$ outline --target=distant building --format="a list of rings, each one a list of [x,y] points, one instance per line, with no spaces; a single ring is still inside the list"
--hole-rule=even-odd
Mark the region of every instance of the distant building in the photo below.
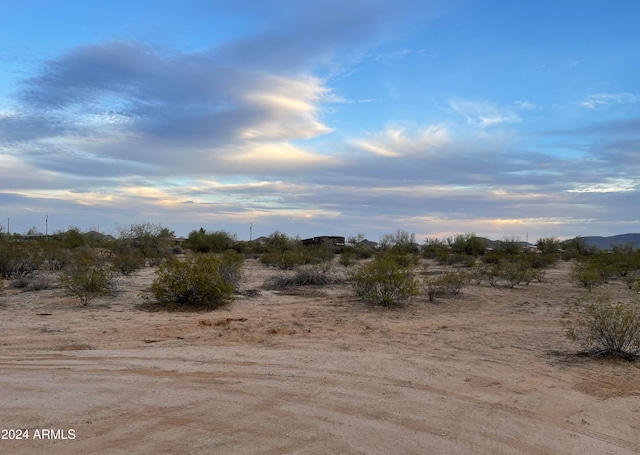
[[[302,244],[306,246],[315,245],[324,245],[332,247],[345,247],[345,237],[339,236],[318,236],[320,237],[315,237],[302,240]]]

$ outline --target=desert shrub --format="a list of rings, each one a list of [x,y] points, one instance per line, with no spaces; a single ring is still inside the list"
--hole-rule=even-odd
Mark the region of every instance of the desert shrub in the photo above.
[[[502,265],[501,269],[502,277],[508,284],[511,289],[522,283],[529,284],[533,278],[532,270],[527,263],[522,261],[520,262],[508,262]]]
[[[476,264],[470,268],[468,274],[470,282],[474,282],[476,285],[480,285],[486,278],[486,266]]]
[[[190,257],[183,261],[176,258],[170,259],[158,267],[155,279],[150,288],[151,293],[158,303],[171,306],[215,308],[230,301],[234,291],[234,284],[223,277],[222,269],[224,272],[223,259],[215,256],[202,254]]]
[[[145,264],[145,258],[140,253],[130,250],[128,251],[122,251],[114,253],[111,257],[111,261],[113,268],[119,271],[123,275],[128,276],[144,268]]]
[[[482,262],[486,264],[498,264],[502,262],[503,262],[505,255],[499,251],[497,250],[492,250],[485,253],[485,254],[482,258]]]
[[[140,223],[117,228],[117,234],[118,238],[114,246],[114,251],[134,251],[149,260],[149,266],[155,266],[161,264],[164,260],[172,255],[173,242],[174,232],[165,227],[160,224],[146,223]]]
[[[263,264],[279,268],[285,270],[292,270],[297,266],[309,263],[309,257],[300,247],[299,249],[282,251],[276,250],[271,250],[261,256],[261,261]]]
[[[381,237],[380,244],[381,249],[386,250],[393,250],[394,253],[401,255],[405,255],[410,254],[414,255],[420,253],[420,246],[415,241],[415,235],[404,230],[398,229],[395,233],[389,234],[385,234]]]
[[[546,276],[546,269],[542,268],[532,268],[529,272],[532,279],[536,280],[537,282],[541,283],[545,280]]]
[[[28,242],[19,243],[15,242],[7,242],[5,241],[0,243],[0,277],[6,278],[10,279],[25,275],[38,269],[42,261],[41,253],[39,247],[35,244]]]
[[[36,291],[46,289],[48,289],[53,286],[53,281],[51,277],[47,275],[39,274],[33,272],[26,275],[23,275],[16,278],[11,282],[10,286],[14,288],[19,288],[23,289],[27,291]]]
[[[345,267],[349,267],[356,263],[356,254],[353,247],[348,246],[343,249],[340,255],[339,263]]]
[[[572,239],[562,242],[561,245],[564,250],[562,254],[563,259],[567,260],[579,258],[595,254],[598,249],[594,246],[589,246],[584,238],[579,236]]]
[[[52,239],[56,244],[59,248],[68,249],[73,249],[89,243],[89,240],[86,235],[83,234],[78,227],[71,226],[65,231],[57,231],[52,234]]]
[[[328,285],[336,280],[330,275],[331,267],[327,264],[322,265],[310,265],[299,267],[294,274],[278,275],[272,276],[266,279],[264,287],[268,289],[283,289],[289,287],[315,285]]]
[[[82,249],[74,253],[72,258],[68,265],[63,269],[59,279],[61,284],[70,294],[79,298],[82,305],[86,306],[91,301],[100,296],[111,294],[115,288],[113,280],[114,272],[101,255],[91,249]]]
[[[593,302],[582,305],[574,304],[569,304],[565,324],[567,328],[566,336],[570,339],[576,341],[588,352],[593,355],[611,355],[631,359],[637,358],[640,353],[640,301],[624,303],[611,303],[607,296],[601,296]]]
[[[291,248],[283,251],[275,248],[271,248],[261,256],[261,262],[266,265],[276,267],[285,270],[293,270],[295,267],[308,264],[318,264],[332,260],[336,256],[333,250],[324,245],[303,246],[299,244]]]
[[[447,238],[447,243],[453,253],[462,254],[472,256],[480,256],[484,254],[487,246],[485,240],[476,236],[474,233],[469,233],[465,234],[459,234],[453,237]]]
[[[244,261],[244,256],[233,250],[226,250],[220,255],[221,262],[219,268],[219,273],[223,280],[231,284],[236,292],[239,288],[240,282],[243,276],[242,269]]]
[[[474,256],[462,253],[450,253],[438,255],[438,262],[442,265],[447,265],[461,267],[471,267],[475,264],[476,260]]]
[[[448,253],[450,250],[450,246],[444,242],[436,238],[426,238],[424,243],[421,248],[422,256],[429,259],[436,259],[443,253]]]
[[[496,251],[500,252],[508,256],[519,255],[522,251],[522,244],[520,240],[515,236],[505,236],[500,242],[499,240],[496,247]]]
[[[362,244],[358,244],[353,247],[354,254],[357,259],[368,259],[374,256],[374,249],[368,246]]]
[[[430,301],[434,301],[438,298],[448,296],[458,295],[462,289],[470,280],[470,275],[465,272],[458,272],[450,271],[439,275],[428,276],[424,279],[423,286]]]
[[[587,261],[581,261],[575,265],[571,273],[572,278],[578,282],[590,291],[595,287],[601,286],[605,281],[598,269],[594,264]]]
[[[639,291],[640,291],[640,277],[632,276],[625,276],[623,280],[624,282],[630,290]]]
[[[63,269],[67,263],[71,260],[71,253],[68,249],[54,247],[54,248],[45,248],[42,254],[43,264],[47,269],[55,271]]]
[[[561,241],[556,237],[547,237],[538,239],[536,245],[539,251],[544,255],[551,255],[555,256],[560,252],[561,248]]]
[[[545,268],[551,266],[557,262],[558,256],[557,254],[549,253],[526,253],[521,256],[521,260],[526,262],[531,268],[536,269]]]
[[[484,276],[487,281],[492,287],[497,285],[498,282],[503,275],[504,274],[503,270],[504,268],[502,263],[498,262],[484,266],[483,271]]]
[[[232,248],[237,239],[235,235],[223,231],[207,232],[204,228],[200,228],[200,230],[191,232],[185,242],[185,247],[193,250],[197,252],[205,252],[203,253],[214,252],[219,253]]]
[[[414,297],[418,295],[418,285],[410,269],[401,266],[391,258],[380,260],[375,260],[361,267],[352,274],[352,285],[356,295],[366,302],[386,306],[391,306],[405,303],[411,301]]]
[[[306,260],[305,264],[318,264],[326,262],[333,260],[336,254],[334,249],[326,245],[313,245],[303,247],[302,251],[304,255]]]
[[[394,262],[400,267],[407,268],[411,268],[419,264],[420,258],[419,254],[409,253],[401,253],[396,250],[390,249],[392,250],[382,250],[376,253],[375,257],[375,261],[389,261]]]

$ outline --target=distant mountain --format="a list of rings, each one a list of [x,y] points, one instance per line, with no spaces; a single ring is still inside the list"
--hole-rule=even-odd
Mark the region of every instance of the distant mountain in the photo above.
[[[629,234],[624,234],[606,237],[598,236],[593,236],[581,237],[581,239],[585,241],[588,246],[594,246],[603,250],[611,249],[612,245],[624,245],[631,244],[635,250],[636,249],[640,248],[640,233],[627,233]]]

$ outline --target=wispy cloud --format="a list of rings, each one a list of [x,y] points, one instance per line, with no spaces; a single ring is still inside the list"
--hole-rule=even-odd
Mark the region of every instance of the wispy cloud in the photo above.
[[[436,150],[450,143],[447,128],[443,125],[434,125],[421,129],[408,131],[404,128],[396,127],[390,127],[379,133],[371,134],[366,138],[353,141],[353,144],[360,149],[377,155],[389,157],[394,157],[432,154]]]
[[[527,101],[517,101],[513,103],[520,108],[526,110],[532,110],[539,109],[542,107],[534,103]]]
[[[252,70],[222,67],[206,53],[171,53],[134,42],[115,41],[81,47],[57,59],[49,61],[39,74],[27,80],[18,109],[1,113],[0,124],[4,145],[20,151],[33,165],[73,175],[101,172],[123,175],[138,173],[141,165],[175,172],[225,172],[224,166],[215,163],[237,163],[247,157],[248,170],[271,157],[279,162],[280,150],[296,151],[289,146],[277,146],[288,141],[317,137],[333,130],[322,121],[322,106],[332,101],[331,92],[320,79],[310,76],[280,76]],[[291,153],[287,168],[299,161],[299,166],[307,166],[314,152]],[[259,160],[253,155],[260,149]]]
[[[568,190],[568,192],[579,193],[608,193],[631,192],[637,191],[640,187],[640,179],[620,178],[609,178],[605,182],[591,183],[586,183],[576,184],[574,188]]]
[[[589,95],[585,100],[575,103],[578,105],[590,109],[594,109],[599,106],[614,104],[622,104],[635,103],[640,101],[640,98],[636,95],[632,93],[600,93],[598,94]]]
[[[522,121],[514,112],[506,108],[500,108],[492,103],[484,101],[456,100],[451,100],[449,103],[450,108],[459,115],[463,116],[468,124],[483,127],[488,127],[498,125],[505,123],[518,123]]]

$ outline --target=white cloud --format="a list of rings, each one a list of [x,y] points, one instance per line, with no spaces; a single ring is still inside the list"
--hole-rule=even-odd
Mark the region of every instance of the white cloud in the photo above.
[[[640,98],[632,93],[601,93],[597,94],[589,95],[586,100],[581,101],[575,104],[590,109],[594,109],[598,106],[613,104],[625,104],[638,102]]]
[[[371,153],[382,156],[393,157],[416,155],[423,155],[433,153],[434,150],[439,149],[450,143],[449,134],[447,128],[443,125],[433,125],[428,127],[412,131],[408,131],[404,128],[394,127],[390,127],[379,133],[369,135],[366,139],[355,140],[352,142],[356,147]]]
[[[529,110],[539,109],[541,106],[535,104],[525,100],[526,101],[518,101],[514,102],[518,107],[522,109]]]
[[[449,103],[450,108],[456,113],[464,117],[468,124],[484,127],[488,127],[506,123],[518,123],[522,121],[515,113],[508,109],[499,107],[492,103],[484,101],[456,100],[451,100]]]
[[[636,180],[625,178],[621,178],[615,179],[611,178],[604,182],[594,183],[585,183],[575,184],[573,189],[569,189],[568,192],[573,193],[609,193],[632,192],[637,191],[640,187],[640,179]]]

